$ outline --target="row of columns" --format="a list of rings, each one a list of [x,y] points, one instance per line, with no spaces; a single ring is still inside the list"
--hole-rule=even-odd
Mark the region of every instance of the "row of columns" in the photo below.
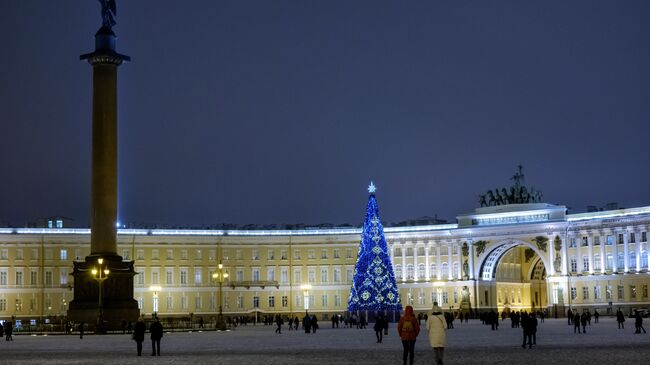
[[[462,278],[462,255],[460,242],[447,242],[447,250],[446,254],[448,258],[448,263],[447,278],[442,278],[442,252],[440,244],[432,245],[431,244],[424,246],[425,251],[424,255],[425,273],[426,278],[419,278],[418,267],[418,263],[417,244],[411,246],[411,243],[407,241],[404,245],[394,244],[390,247],[391,252],[390,255],[395,262],[401,261],[401,265],[403,269],[403,276],[406,277],[406,269],[408,264],[413,264],[414,269],[413,276],[414,280],[424,279],[428,280],[434,278],[437,280],[453,280],[454,276],[453,267],[454,257],[459,264],[456,273],[458,278]],[[430,263],[431,249],[435,249],[436,269],[437,273],[430,273]],[[406,250],[407,246],[413,248],[413,259],[411,263],[407,259]],[[396,245],[400,245],[401,249],[401,258],[396,258],[394,254]],[[452,245],[458,245],[458,253],[454,256],[452,249]]]

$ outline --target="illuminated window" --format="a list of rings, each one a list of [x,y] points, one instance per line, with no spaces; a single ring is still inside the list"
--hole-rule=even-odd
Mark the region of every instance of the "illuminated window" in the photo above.
[[[315,259],[315,250],[313,249],[309,249],[308,252],[308,259]]]
[[[287,307],[288,305],[288,296],[284,295],[286,296],[282,296],[281,299],[282,303],[282,307]]]
[[[268,307],[273,308],[275,307],[275,297],[273,296],[269,296],[268,299]]]
[[[322,249],[321,254],[321,259],[326,259],[328,258],[327,249]]]
[[[287,260],[287,250],[283,250],[285,249],[281,250],[281,260]]]
[[[327,283],[328,281],[328,269],[326,268],[321,268],[321,283]]]
[[[340,258],[340,250],[338,249],[333,249],[333,258],[337,259]]]
[[[583,300],[588,300],[589,298],[589,288],[587,286],[583,286],[582,288],[583,294]]]
[[[267,259],[270,260],[274,260],[274,249],[268,249],[267,254]]]
[[[601,295],[601,291],[600,286],[594,286],[594,298],[595,300],[599,300],[602,299]]]

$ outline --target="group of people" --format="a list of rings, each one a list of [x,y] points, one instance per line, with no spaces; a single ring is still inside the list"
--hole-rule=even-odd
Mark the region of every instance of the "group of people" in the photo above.
[[[149,330],[150,334],[150,338],[152,342],[152,352],[151,356],[160,356],[160,346],[161,340],[163,336],[163,327],[158,317],[156,316],[150,326]],[[132,339],[136,342],[137,346],[137,355],[140,356],[142,355],[142,343],[144,342],[146,330],[146,325],[143,318],[141,316],[134,326],[133,329]]]
[[[6,321],[2,324],[0,324],[0,338],[5,337],[6,341],[13,341],[13,323],[10,321]]]
[[[442,365],[444,349],[446,345],[446,339],[447,321],[442,311],[437,302],[434,302],[431,313],[427,314],[426,325],[430,346],[433,350],[434,360],[434,365]],[[412,306],[407,306],[403,315],[398,322],[397,328],[403,347],[403,365],[413,365],[414,361],[414,351],[416,339],[420,332],[420,321],[416,317]]]

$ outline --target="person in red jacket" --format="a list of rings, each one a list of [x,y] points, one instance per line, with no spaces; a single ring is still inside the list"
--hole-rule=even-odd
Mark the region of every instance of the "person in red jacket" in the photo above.
[[[400,319],[398,323],[397,329],[403,345],[403,365],[407,365],[407,357],[409,360],[409,364],[413,365],[414,361],[414,350],[416,339],[420,331],[420,327],[417,319],[414,314],[412,306],[406,306],[404,315]]]

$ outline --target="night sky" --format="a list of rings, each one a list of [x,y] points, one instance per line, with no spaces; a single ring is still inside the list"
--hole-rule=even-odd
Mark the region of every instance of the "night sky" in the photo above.
[[[518,164],[524,165],[525,185],[541,190],[548,203],[565,205],[574,213],[615,201],[624,207],[650,206],[650,1],[277,1],[219,1],[117,0],[117,50],[133,58],[119,68],[119,221],[131,225],[205,226],[221,224],[324,223],[362,225],[369,181],[375,181],[381,217],[388,222],[433,215],[454,222],[457,215],[476,209],[480,193],[510,185]],[[0,32],[2,37],[0,96],[0,225],[21,225],[47,216],[73,217],[77,226],[89,225],[91,105],[92,68],[78,56],[94,50],[93,36],[100,25],[100,5],[96,0],[0,1]]]

